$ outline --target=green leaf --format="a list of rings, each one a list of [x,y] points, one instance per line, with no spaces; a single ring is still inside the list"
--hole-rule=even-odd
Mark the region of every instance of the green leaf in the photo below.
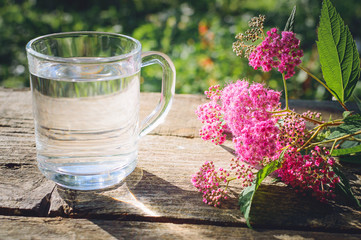
[[[342,172],[342,171],[335,166],[333,166],[333,169],[336,174],[340,179],[340,181],[341,182],[337,183],[336,188],[337,189],[343,193],[352,203],[359,207],[361,207],[361,203],[360,202],[355,196],[352,191],[351,187],[347,178]]]
[[[344,120],[344,123],[335,128],[332,129],[332,133],[327,137],[326,136],[325,140],[330,140],[335,139],[346,136],[347,135],[351,135],[361,131],[361,115],[359,114],[353,114],[355,115],[351,115],[347,116]]]
[[[332,153],[332,156],[336,156],[340,158],[338,159],[343,162],[347,162],[352,163],[361,164],[361,135],[357,135],[353,136],[356,140],[349,140],[342,142],[339,149],[334,149]]]
[[[294,27],[294,19],[296,11],[296,6],[294,6],[292,11],[287,21],[285,26],[284,31],[293,31]]]
[[[332,156],[340,156],[356,153],[361,152],[361,145],[356,145],[356,146],[348,148],[334,149],[332,153]]]
[[[331,90],[336,98],[343,103],[349,99],[353,91],[360,76],[360,60],[356,45],[349,30],[336,10],[329,0],[324,0],[321,11],[320,24],[318,30],[318,37],[317,46],[323,75],[327,85]]]
[[[258,188],[262,182],[267,176],[281,167],[281,162],[284,156],[284,154],[287,149],[284,149],[281,154],[279,161],[275,161],[270,163],[267,165],[262,169],[258,171],[256,178],[252,185],[244,189],[241,193],[239,197],[239,203],[241,212],[243,213],[248,227],[251,228],[250,221],[250,212],[253,199],[255,193]]]
[[[347,117],[353,112],[348,111],[344,111],[342,115],[344,119],[345,118]]]

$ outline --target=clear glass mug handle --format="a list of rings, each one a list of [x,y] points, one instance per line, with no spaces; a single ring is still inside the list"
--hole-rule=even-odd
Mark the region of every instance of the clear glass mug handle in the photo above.
[[[142,121],[141,126],[140,137],[143,137],[151,131],[161,123],[163,122],[171,107],[175,91],[176,70],[173,63],[170,58],[166,55],[160,52],[153,51],[149,51],[141,54],[142,59],[142,63],[141,67],[150,66],[148,65],[157,64],[161,65],[163,71],[161,92],[161,96],[159,102],[154,110]]]

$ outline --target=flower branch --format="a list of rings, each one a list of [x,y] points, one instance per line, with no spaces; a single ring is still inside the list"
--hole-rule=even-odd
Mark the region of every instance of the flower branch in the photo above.
[[[339,156],[346,153],[361,153],[361,139],[354,136],[361,134],[361,115],[355,114],[344,114],[344,118],[331,121],[323,121],[320,113],[308,111],[300,114],[290,109],[287,85],[289,80],[295,73],[296,67],[304,71],[329,91],[339,102],[344,109],[348,111],[344,103],[349,97],[355,83],[351,83],[344,79],[337,83],[327,80],[323,82],[306,69],[300,65],[303,52],[295,33],[288,31],[280,31],[276,28],[272,28],[265,34],[263,25],[265,17],[261,15],[248,22],[250,29],[243,33],[238,34],[232,48],[237,56],[248,58],[249,63],[255,70],[260,69],[265,72],[275,69],[281,73],[284,88],[285,108],[281,108],[280,98],[282,93],[268,88],[264,84],[256,83],[249,83],[246,78],[227,85],[222,89],[219,85],[212,86],[204,93],[210,101],[198,107],[196,113],[203,126],[200,132],[202,139],[217,144],[223,144],[226,140],[226,133],[232,136],[236,158],[232,159],[228,171],[221,167],[217,169],[212,161],[206,161],[197,173],[192,176],[192,184],[203,194],[203,203],[218,207],[227,197],[230,181],[236,181],[243,190],[238,201],[249,225],[249,213],[254,193],[265,177],[272,173],[276,174],[278,178],[298,192],[310,193],[321,201],[326,202],[335,197],[335,189],[338,184],[345,186],[344,179],[339,177],[339,171],[334,165],[336,160],[331,156]],[[347,141],[353,141],[360,144],[344,150],[342,148]],[[317,125],[312,129],[305,127],[307,122]],[[355,66],[350,76],[354,77],[358,74]],[[294,9],[288,22],[293,25]],[[351,189],[344,189],[347,195],[352,195]],[[325,38],[317,43],[322,45],[329,38]],[[341,91],[337,86],[347,86]],[[328,0],[324,0],[325,4],[330,4]],[[341,70],[349,67],[344,65]],[[333,84],[331,88],[329,83]]]

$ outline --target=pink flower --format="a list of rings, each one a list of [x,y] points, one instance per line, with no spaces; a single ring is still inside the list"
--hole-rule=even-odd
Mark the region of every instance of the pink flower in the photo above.
[[[203,202],[209,205],[217,207],[220,206],[222,201],[228,199],[228,194],[227,187],[229,182],[236,179],[242,179],[241,186],[243,188],[250,186],[254,179],[255,178],[254,169],[253,167],[243,164],[238,158],[231,160],[231,170],[230,172],[220,167],[217,172],[213,162],[206,161],[202,166],[198,172],[192,176],[192,182],[193,184],[203,196]],[[233,172],[232,177],[229,176],[232,170]]]
[[[233,138],[233,142],[235,143],[235,149],[238,156],[242,156],[243,160],[247,162],[254,165],[268,162],[268,160],[273,158],[277,153],[276,142],[279,132],[275,119],[269,119],[265,121],[252,122],[252,125],[245,126],[241,133],[238,137]]]
[[[264,72],[268,72],[273,68],[277,68],[280,73],[285,73],[285,79],[292,77],[295,73],[294,68],[300,64],[301,62],[300,58],[303,56],[303,52],[300,48],[300,41],[296,38],[294,33],[285,31],[281,33],[282,37],[276,32],[279,31],[275,28],[273,28],[267,32],[267,36],[261,44],[256,47],[249,57],[249,65],[252,66],[255,70],[261,67]]]
[[[249,85],[248,81],[239,81],[235,83],[231,84],[224,88],[221,97],[222,109],[224,113],[224,119],[233,136],[233,142],[235,143],[236,153],[245,161],[254,164],[262,162],[264,158],[272,158],[276,153],[277,149],[275,148],[276,144],[275,139],[277,139],[279,130],[276,125],[277,123],[277,118],[272,117],[272,111],[278,110],[280,106],[279,100],[280,98],[280,92],[265,88],[263,85],[258,83]]]
[[[204,124],[202,128],[199,133],[203,140],[209,140],[216,144],[216,145],[221,144],[226,140],[226,135],[223,133],[226,127],[222,117],[222,111],[221,106],[216,102],[220,97],[221,92],[219,89],[219,85],[213,86],[208,89],[210,90],[205,92],[206,96],[211,99],[211,101],[202,105],[198,106],[196,113],[200,121]]]
[[[282,181],[301,192],[311,191],[314,196],[321,201],[334,197],[334,190],[335,186],[340,180],[335,174],[332,168],[334,161],[332,157],[325,155],[324,151],[317,147],[308,154],[303,155],[299,152],[295,151],[298,149],[291,147],[284,156],[282,168],[277,171]]]
[[[317,146],[309,152],[303,153],[299,151],[312,135],[306,128],[306,119],[322,123],[320,113],[306,112],[301,115],[291,111],[280,111],[280,92],[265,88],[264,85],[258,83],[250,84],[246,81],[239,80],[236,82],[228,85],[221,91],[218,86],[211,87],[205,93],[211,101],[199,106],[196,112],[200,121],[204,124],[200,132],[202,139],[211,141],[216,144],[221,144],[226,140],[225,131],[232,133],[233,141],[237,158],[231,160],[231,169],[228,171],[221,168],[217,171],[214,166],[213,162],[206,162],[192,178],[193,185],[203,193],[203,201],[208,205],[219,206],[222,199],[226,199],[228,191],[221,186],[229,183],[230,179],[241,179],[241,187],[248,187],[254,179],[254,167],[249,166],[244,162],[254,165],[265,165],[273,161],[282,160],[282,166],[277,172],[280,178],[287,184],[301,192],[312,191],[317,198],[322,201],[334,196],[334,187],[340,180],[332,169],[334,160],[326,149]],[[294,39],[292,34],[285,33],[282,36],[294,45],[300,42]],[[292,52],[292,46],[285,47],[284,53]],[[282,149],[287,149],[283,158],[279,160]],[[278,34],[276,30],[271,30],[270,35]],[[267,42],[263,45],[271,44]],[[233,174],[233,178],[228,177]]]
[[[219,168],[219,171],[216,171],[214,164],[211,162],[206,161],[202,166],[198,172],[192,176],[192,182],[195,187],[203,194],[203,202],[209,205],[216,206],[214,207],[220,206],[222,200],[227,198],[228,192],[224,189],[219,186],[223,183],[227,181],[227,171]]]

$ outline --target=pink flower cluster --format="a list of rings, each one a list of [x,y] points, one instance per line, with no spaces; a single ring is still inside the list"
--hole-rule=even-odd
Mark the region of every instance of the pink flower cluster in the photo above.
[[[313,134],[306,127],[306,120],[322,123],[319,113],[307,112],[301,115],[289,110],[280,110],[280,92],[265,88],[264,85],[258,83],[250,84],[246,81],[240,80],[232,84],[227,85],[222,91],[219,86],[212,87],[205,93],[211,101],[198,107],[196,113],[204,125],[200,131],[202,139],[211,141],[216,144],[221,144],[226,140],[225,131],[229,131],[232,135],[237,158],[232,159],[229,172],[223,169],[215,170],[213,162],[206,162],[197,173],[193,175],[192,182],[203,194],[203,201],[209,205],[220,206],[220,201],[227,198],[227,190],[222,188],[222,184],[228,184],[230,180],[240,179],[242,188],[249,186],[255,178],[255,165],[264,166],[273,161],[278,161],[283,149],[287,149],[282,160],[282,167],[276,172],[283,181],[299,191],[311,190],[316,197],[322,201],[333,196],[333,190],[339,179],[332,170],[334,160],[330,157],[328,152],[317,147],[305,154],[299,151]]]
[[[332,167],[335,162],[333,158],[328,156],[329,153],[324,149],[322,150],[317,146],[308,154],[303,155],[293,147],[285,154],[282,168],[278,170],[278,175],[282,181],[294,188],[298,191],[303,192],[310,190],[315,197],[321,201],[325,201],[335,196],[333,190],[335,186],[340,180],[335,174]]]
[[[228,198],[227,193],[228,195],[227,187],[229,182],[236,179],[243,179],[241,184],[243,188],[250,186],[254,178],[253,167],[244,164],[240,162],[237,157],[237,159],[232,159],[231,170],[235,170],[235,177],[230,176],[230,172],[222,168],[216,169],[213,162],[206,161],[202,166],[198,172],[192,176],[192,182],[195,187],[203,194],[203,202],[209,205],[217,207],[221,205],[221,201]]]
[[[276,124],[278,118],[272,118],[271,111],[278,110],[280,106],[280,93],[266,88],[261,84],[256,83],[251,85],[246,81],[239,80],[236,83],[230,84],[221,91],[218,86],[211,87],[205,93],[211,101],[199,106],[196,111],[199,120],[204,124],[200,132],[203,140],[209,140],[216,144],[222,144],[226,139],[225,130],[232,132],[236,150],[239,157],[232,161],[231,168],[234,179],[242,179],[242,186],[246,187],[250,185],[254,178],[253,168],[243,163],[262,164],[264,159],[272,158],[276,153],[276,141],[279,130]],[[206,162],[199,171],[193,176],[192,181],[195,187],[199,189],[203,194],[204,202],[211,205],[218,205],[220,200],[224,199],[227,193],[220,188],[220,182],[228,182],[229,173],[222,169],[217,172],[212,162]]]
[[[203,194],[203,202],[209,205],[211,205],[216,207],[220,205],[222,200],[227,198],[227,193],[228,193],[225,189],[221,188],[222,183],[227,183],[227,177],[230,175],[227,171],[221,168],[217,171],[214,166],[213,162],[206,161],[202,166],[198,172],[192,176],[192,182],[195,187]]]
[[[300,48],[300,41],[296,38],[294,33],[285,31],[281,33],[282,37],[278,34],[278,30],[276,28],[272,28],[271,30],[267,32],[267,36],[260,45],[258,45],[250,55],[249,58],[249,64],[256,69],[262,66],[262,70],[266,72],[270,71],[273,68],[277,68],[280,73],[285,73],[285,79],[292,77],[295,73],[294,68],[301,63],[300,57],[303,57],[303,52]]]
[[[198,119],[205,125],[200,129],[199,134],[203,140],[209,140],[216,144],[216,145],[221,144],[226,140],[226,136],[224,133],[225,128],[224,123],[222,116],[221,106],[216,103],[214,100],[203,105],[201,105],[197,108],[196,113],[198,115]]]
[[[249,85],[248,81],[237,81],[236,83],[231,84],[224,88],[221,97],[222,107],[224,114],[224,119],[233,135],[233,142],[235,143],[236,153],[242,157],[243,161],[253,164],[259,164],[265,158],[272,158],[276,153],[276,140],[280,129],[276,125],[278,119],[273,117],[271,112],[279,109],[280,92],[265,88],[262,84],[257,83]]]
[[[235,171],[235,177],[238,179],[242,179],[241,186],[243,188],[245,188],[251,185],[254,180],[255,176],[254,171],[255,170],[254,167],[245,164],[239,157],[236,158],[231,160],[231,165],[230,163],[231,170]]]
[[[287,113],[282,119],[282,124],[280,124],[280,133],[277,140],[278,149],[281,149],[288,146],[288,145],[292,145],[298,148],[299,147],[303,146],[306,140],[309,136],[309,134],[306,128],[306,122],[301,116],[301,115],[293,113]]]
[[[322,201],[334,197],[333,189],[335,188],[335,184],[339,182],[339,178],[337,177],[332,169],[334,163],[334,159],[328,156],[329,152],[324,149],[322,150],[317,146],[307,154],[302,155],[300,151],[296,151],[305,144],[310,135],[306,128],[306,122],[303,117],[306,117],[310,119],[320,119],[320,113],[307,111],[301,115],[294,113],[288,113],[283,119],[280,129],[280,134],[277,143],[279,149],[287,146],[291,146],[286,152],[283,159],[282,168],[277,171],[278,175],[282,181],[294,188],[300,192],[305,192],[310,190],[315,197]]]
[[[222,117],[223,117],[221,106],[217,102],[219,99],[222,92],[219,85],[211,86],[208,91],[205,92],[205,94],[211,101],[205,104],[198,106],[196,113],[200,121],[204,124],[199,133],[203,140],[209,140],[216,144],[216,145],[221,144],[226,140],[226,136],[224,132],[227,127],[226,127]]]

